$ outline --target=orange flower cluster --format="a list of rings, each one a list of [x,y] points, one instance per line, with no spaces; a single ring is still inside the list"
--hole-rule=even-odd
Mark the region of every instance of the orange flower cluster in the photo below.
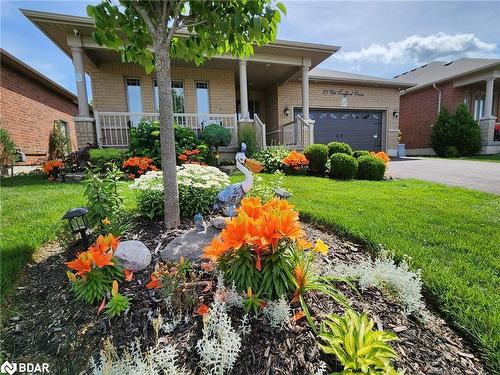
[[[383,161],[384,161],[385,166],[387,167],[387,165],[390,160],[389,156],[384,152],[382,151],[378,152],[371,152],[370,154],[374,157],[381,159]]]
[[[138,177],[148,171],[154,171],[158,170],[156,166],[153,165],[153,159],[146,157],[132,157],[123,162],[122,167],[128,174],[129,179],[133,179]]]
[[[91,245],[87,251],[77,254],[77,259],[65,263],[69,269],[76,271],[76,275],[72,272],[68,270],[67,274],[71,281],[75,281],[77,276],[84,278],[87,273],[96,268],[102,268],[108,266],[114,266],[112,259],[120,241],[111,234],[105,236],[100,235],[92,246]]]
[[[204,257],[216,261],[223,255],[232,253],[245,245],[254,252],[256,261],[256,268],[261,271],[261,256],[273,252],[277,249],[280,240],[285,239],[295,242],[302,248],[308,248],[312,246],[305,239],[305,234],[298,219],[298,214],[286,200],[273,199],[263,205],[259,198],[250,197],[242,199],[241,206],[237,209],[237,215],[228,221],[226,226],[218,237],[213,238],[209,246],[204,248]]]
[[[178,157],[179,160],[184,164],[197,164],[206,165],[200,161],[202,157],[201,157],[199,149],[192,149],[194,150],[185,149]]]
[[[59,173],[59,169],[63,166],[62,162],[58,160],[48,160],[42,164],[42,168],[44,173],[48,175],[48,179],[52,181],[56,178]]]
[[[309,163],[308,159],[303,155],[305,154],[300,153],[295,150],[292,150],[282,161],[285,165],[295,170],[299,170],[306,167]]]

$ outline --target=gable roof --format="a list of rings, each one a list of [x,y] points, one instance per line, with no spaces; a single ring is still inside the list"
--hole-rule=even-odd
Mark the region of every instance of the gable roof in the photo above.
[[[413,82],[417,85],[411,89],[412,91],[437,83],[478,72],[484,70],[496,67],[496,66],[500,67],[500,59],[465,58],[449,62],[434,61],[398,75],[393,78],[394,81],[400,82],[404,81],[409,82]]]
[[[317,68],[311,70],[309,75],[310,81],[345,83],[357,83],[370,86],[381,87],[392,87],[398,89],[406,89],[414,86],[414,84],[403,80],[398,81],[391,79],[387,79],[376,77],[332,70]]]
[[[1,47],[0,49],[1,66],[9,66],[11,67],[26,77],[41,84],[58,95],[70,100],[71,101],[77,103],[77,99],[76,95],[44,75],[25,63],[3,49]]]

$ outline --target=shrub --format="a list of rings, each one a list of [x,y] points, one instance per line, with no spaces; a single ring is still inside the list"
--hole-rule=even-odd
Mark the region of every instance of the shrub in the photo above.
[[[14,164],[16,156],[16,145],[12,140],[9,133],[6,129],[0,128],[0,167],[6,167]]]
[[[230,131],[221,125],[217,124],[210,124],[203,129],[201,133],[201,139],[207,144],[211,147],[215,148],[218,154],[218,147],[224,147],[228,146],[231,140],[231,135]]]
[[[254,183],[251,190],[248,192],[247,196],[254,197],[258,197],[264,204],[276,196],[275,190],[281,188],[283,183],[283,174],[281,171],[277,171],[265,179],[261,176],[258,175],[254,177]]]
[[[271,328],[277,329],[281,329],[287,326],[291,316],[291,309],[289,304],[287,300],[282,296],[279,300],[273,301],[269,301],[263,310],[264,315]]]
[[[443,156],[446,158],[455,158],[459,157],[459,153],[458,149],[454,146],[447,146],[445,152]]]
[[[285,167],[284,169],[286,174],[303,174],[306,172],[309,162],[304,154],[300,153],[293,149],[282,161]]]
[[[411,271],[408,262],[405,260],[398,265],[389,257],[387,253],[382,253],[374,262],[369,259],[356,264],[340,264],[334,268],[334,275],[339,275],[343,277],[354,278],[358,279],[359,284],[362,290],[372,286],[377,287],[387,293],[393,298],[403,305],[405,312],[409,314],[419,310],[424,307],[421,293],[422,283],[419,269],[415,272]]]
[[[159,121],[150,121],[143,119],[135,126],[130,129],[129,140],[129,155],[148,157],[152,159],[154,164],[161,167],[161,156],[160,133],[160,126]]]
[[[397,356],[395,350],[387,343],[397,339],[397,336],[391,333],[383,331],[374,331],[373,329],[375,322],[364,313],[360,315],[352,309],[347,309],[343,316],[336,315],[328,315],[321,325],[319,337],[323,344],[319,345],[326,354],[335,354],[339,361],[344,367],[343,374],[355,374],[359,373],[397,375],[396,371],[392,366],[391,362]]]
[[[124,160],[126,155],[124,150],[113,148],[104,148],[100,149],[91,149],[89,152],[90,161],[92,165],[101,171],[106,171],[112,165],[119,168],[122,164]]]
[[[289,150],[282,146],[272,146],[260,151],[255,154],[253,158],[265,164],[264,173],[273,173],[279,170],[283,170],[283,165],[282,160],[289,154]]]
[[[326,163],[328,159],[328,146],[321,144],[312,144],[305,149],[304,152],[305,157],[309,160],[309,169],[312,173],[321,175],[325,172]]]
[[[353,157],[344,153],[334,153],[330,158],[330,177],[348,180],[354,178],[358,169],[358,161]]]
[[[431,140],[432,147],[437,155],[441,157],[446,157],[450,146],[455,147],[461,156],[468,156],[478,152],[481,148],[481,139],[479,126],[470,113],[465,105],[462,104],[457,107],[455,114],[450,115],[446,107],[442,108],[432,129]]]
[[[64,158],[63,162],[65,169],[71,172],[79,172],[83,170],[86,165],[90,162],[90,151],[91,147],[87,146],[69,154]]]
[[[68,137],[64,136],[61,130],[61,125],[59,121],[56,121],[54,124],[52,129],[49,135],[49,140],[48,155],[49,159],[62,159],[69,151],[69,146]]]
[[[131,157],[124,161],[122,165],[123,171],[127,174],[129,179],[133,179],[138,177],[142,175],[148,171],[156,171],[157,167],[152,164],[153,160],[147,157]]]
[[[364,150],[356,150],[355,152],[354,150],[352,156],[356,158],[357,159],[362,156],[370,155],[370,151]]]
[[[247,157],[252,157],[257,152],[259,147],[258,145],[256,131],[254,124],[243,124],[238,127],[238,141],[241,143],[245,143],[247,147],[247,151],[246,153]]]
[[[358,165],[357,178],[363,180],[382,180],[384,176],[386,168],[384,161],[380,159],[375,157],[371,156],[363,156],[358,159]]]
[[[179,199],[181,216],[184,218],[191,218],[197,213],[209,213],[212,209],[218,192],[229,184],[229,179],[227,175],[215,167],[205,166],[194,164],[187,164],[177,168],[177,180],[179,191]],[[130,188],[139,190],[138,198],[138,207],[141,213],[150,218],[159,218],[163,216],[163,206],[164,202],[163,189],[163,175],[161,171],[150,171],[136,179]]]
[[[337,153],[341,153],[346,154],[350,156],[352,155],[353,151],[350,145],[346,143],[340,142],[331,142],[327,144],[328,150],[328,155],[330,158],[333,154]]]

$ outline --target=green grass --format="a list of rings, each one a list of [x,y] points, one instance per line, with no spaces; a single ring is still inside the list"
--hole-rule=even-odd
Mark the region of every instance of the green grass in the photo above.
[[[467,157],[462,158],[460,159],[467,160],[471,160],[489,162],[493,162],[500,163],[500,154],[493,154],[491,155],[478,155]]]
[[[83,185],[76,183],[49,183],[44,175],[30,175],[11,178],[3,178],[1,182],[0,257],[1,261],[0,270],[0,295],[2,300],[10,292],[20,273],[30,259],[33,252],[42,246],[48,241],[55,239],[56,232],[62,223],[61,218],[68,209],[85,205],[85,200],[83,194]],[[133,193],[124,183],[121,187],[127,208],[133,208],[134,202]]]
[[[375,250],[381,246],[394,252],[397,258],[410,255],[414,267],[422,269],[422,276],[427,294],[450,321],[467,333],[487,353],[490,366],[495,372],[500,370],[500,196],[416,180],[401,180],[374,182],[364,181],[350,181],[344,182],[323,178],[286,176],[284,181],[286,188],[293,192],[292,203],[296,205],[302,216],[334,229],[343,234],[367,244]]]

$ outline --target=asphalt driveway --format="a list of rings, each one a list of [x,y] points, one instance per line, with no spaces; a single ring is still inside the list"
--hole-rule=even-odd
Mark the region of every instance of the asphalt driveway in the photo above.
[[[391,159],[388,170],[388,176],[395,178],[412,178],[435,182],[493,193],[500,194],[500,163],[476,161],[432,158],[412,158]]]

